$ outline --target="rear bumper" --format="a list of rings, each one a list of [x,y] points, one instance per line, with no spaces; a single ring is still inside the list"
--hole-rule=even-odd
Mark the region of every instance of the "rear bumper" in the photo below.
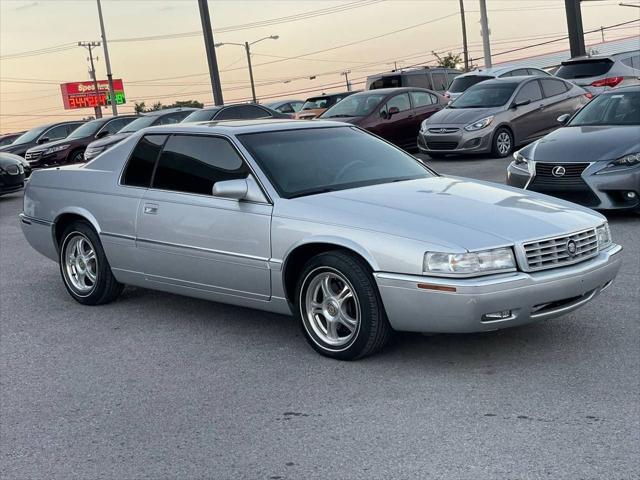
[[[553,318],[570,312],[587,303],[608,287],[616,276],[621,264],[621,246],[614,245],[590,260],[571,266],[532,273],[521,272],[469,279],[456,279],[395,274],[379,272],[374,274],[390,323],[394,329],[403,331],[426,332],[459,333],[488,331],[526,324],[535,321]],[[483,321],[483,315],[511,310],[510,317],[499,320]],[[456,290],[451,292],[420,288],[418,284],[434,287],[448,287]]]
[[[53,227],[53,223],[31,217],[21,213],[19,216],[20,224],[24,235],[28,243],[37,251],[47,257],[55,261],[58,259],[57,249],[54,238]]]

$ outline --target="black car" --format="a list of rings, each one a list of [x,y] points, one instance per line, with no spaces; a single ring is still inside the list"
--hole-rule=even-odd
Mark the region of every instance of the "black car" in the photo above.
[[[104,151],[118,143],[140,129],[153,126],[177,123],[181,122],[184,118],[194,111],[199,110],[194,108],[172,108],[148,112],[139,117],[124,127],[115,134],[108,137],[99,139],[92,142],[88,145],[84,153],[84,160],[89,161]]]
[[[260,105],[254,104],[230,104],[232,105],[215,106],[207,107],[193,112],[182,121],[182,123],[218,120],[244,120],[278,118],[291,118],[290,115],[283,114]]]
[[[0,152],[0,195],[11,193],[19,190],[23,188],[25,183],[26,178],[30,172],[30,169],[22,157],[4,152]]]
[[[563,127],[515,153],[514,160],[508,167],[507,182],[510,185],[548,194],[600,210],[640,210],[640,86],[632,86],[605,91],[585,106],[572,117],[563,114],[558,120]]]
[[[84,158],[84,152],[87,146],[96,139],[101,139],[115,134],[138,117],[134,115],[122,115],[124,116],[102,118],[90,121],[75,130],[66,138],[30,148],[25,154],[25,158],[33,168],[82,162]]]
[[[10,153],[24,157],[27,150],[32,147],[49,142],[65,138],[86,121],[68,121],[62,122],[52,123],[36,127],[26,132],[9,145],[0,147],[0,152],[5,152]]]

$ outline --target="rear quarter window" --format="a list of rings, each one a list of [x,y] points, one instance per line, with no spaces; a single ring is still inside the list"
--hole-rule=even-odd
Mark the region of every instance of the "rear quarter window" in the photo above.
[[[167,135],[145,135],[139,140],[130,157],[123,173],[121,181],[122,185],[138,187],[149,188],[155,165],[167,137]]]

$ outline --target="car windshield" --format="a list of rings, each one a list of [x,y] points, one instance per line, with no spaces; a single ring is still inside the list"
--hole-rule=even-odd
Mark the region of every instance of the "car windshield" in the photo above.
[[[568,125],[571,126],[595,126],[618,125],[640,125],[640,91],[618,91],[620,92],[600,95],[587,104],[583,109],[578,112]]]
[[[460,93],[465,91],[472,86],[477,84],[483,81],[495,78],[490,76],[472,75],[467,75],[465,76],[460,76],[455,78],[448,90],[449,92],[454,93]]]
[[[143,116],[133,121],[122,128],[118,133],[124,133],[135,132],[143,128],[151,126],[157,119],[159,117],[156,115],[152,116],[148,115],[147,116]]]
[[[369,115],[384,99],[387,96],[383,94],[363,94],[359,95],[354,95],[344,99],[329,109],[321,115],[321,118],[357,117],[361,117]]]
[[[46,129],[50,127],[50,125],[43,126],[37,127],[26,132],[17,138],[11,145],[17,145],[21,144],[28,143],[34,140],[43,133]]]
[[[374,136],[353,127],[331,127],[256,133],[239,135],[240,140],[269,178],[281,197],[291,198],[378,184],[429,177],[435,175],[413,157]]]
[[[106,123],[102,120],[96,120],[85,123],[73,131],[66,139],[74,139],[87,137],[95,135],[95,133]]]
[[[506,104],[510,99],[518,84],[516,83],[504,83],[500,82],[491,84],[481,83],[469,88],[448,107],[451,108],[483,108],[498,107]]]
[[[191,112],[187,117],[183,119],[181,123],[196,122],[206,121],[210,121],[219,109],[202,109]]]
[[[329,97],[323,96],[325,97],[313,98],[307,99],[303,105],[302,110],[320,109],[324,109],[329,107],[332,103]]]
[[[567,79],[574,79],[594,77],[606,74],[613,67],[613,62],[608,59],[592,59],[583,61],[569,62],[562,65],[557,71],[555,75],[560,78]]]

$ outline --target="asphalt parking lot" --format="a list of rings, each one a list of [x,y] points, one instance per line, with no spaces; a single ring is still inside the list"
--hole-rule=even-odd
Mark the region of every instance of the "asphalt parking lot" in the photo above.
[[[83,307],[72,300],[63,288],[57,265],[36,253],[25,243],[16,218],[22,207],[21,193],[0,197],[0,247],[1,477],[8,479],[475,479],[634,479],[640,477],[640,215],[610,216],[614,240],[625,247],[623,269],[614,285],[592,303],[562,318],[510,330],[470,335],[397,335],[383,353],[351,364],[322,358],[308,347],[292,318],[129,287],[117,302],[103,307]],[[507,159],[451,159],[429,162],[438,172],[504,182]]]

